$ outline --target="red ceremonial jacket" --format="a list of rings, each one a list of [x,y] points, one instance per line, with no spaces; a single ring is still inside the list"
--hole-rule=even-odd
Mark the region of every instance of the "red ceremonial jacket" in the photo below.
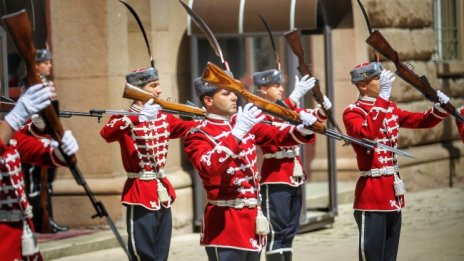
[[[463,142],[464,142],[464,122],[460,122],[457,118],[456,121],[455,119],[456,123],[456,124],[458,128],[459,133]],[[461,111],[460,109],[460,114],[464,116],[464,107],[462,107]]]
[[[259,189],[259,176],[256,163],[256,145],[276,144],[288,146],[314,141],[314,135],[303,136],[291,125],[282,126],[280,129],[263,123],[258,123],[240,142],[230,133],[234,125],[235,116],[230,123],[225,117],[209,114],[207,119],[203,121],[187,134],[184,142],[187,155],[202,179],[204,188],[207,194],[208,203],[205,207],[202,226],[201,245],[205,246],[233,248],[249,251],[260,251],[264,245],[264,238],[257,235],[255,231],[256,227],[256,219],[260,202]],[[255,206],[239,208],[228,206],[219,206],[227,201],[228,203],[242,201],[255,202]]]
[[[300,146],[287,146],[271,144],[259,146],[263,155],[263,160],[261,170],[261,177],[260,184],[285,184],[294,187],[302,186],[307,179],[306,175],[303,170],[303,164],[300,155]],[[284,103],[291,109],[297,112],[304,110],[307,112],[312,113],[319,121],[323,121],[327,118],[317,109],[313,110],[302,109],[298,107],[287,98]],[[278,127],[288,125],[281,120],[270,115],[266,115],[265,121],[270,121],[274,126]],[[302,176],[301,178],[293,176],[297,172],[301,172]]]
[[[434,107],[423,112],[411,112],[399,109],[394,102],[388,101],[379,97],[377,98],[362,97],[359,100],[345,108],[343,115],[343,119],[346,129],[348,135],[359,139],[366,138],[396,148],[398,144],[399,127],[410,128],[429,128],[433,127],[442,121],[447,115],[446,111],[440,108]],[[394,175],[365,176],[361,176],[358,180],[356,187],[355,194],[354,209],[365,211],[397,211],[404,207],[404,196],[395,196],[394,187]],[[377,147],[372,151],[368,150],[364,147],[354,144],[352,144],[357,156],[358,169],[364,173],[371,171],[376,172],[391,169],[399,176],[397,162],[397,155],[393,153]]]
[[[161,207],[157,191],[159,181],[169,193],[170,201],[161,204],[166,208],[170,207],[176,196],[174,189],[170,182],[165,176],[164,171],[168,151],[169,139],[184,137],[187,131],[196,125],[196,121],[184,121],[168,113],[160,112],[157,118],[151,121],[139,122],[139,115],[114,115],[110,118],[108,123],[102,128],[100,134],[108,142],[119,142],[124,169],[128,174],[128,178],[123,189],[121,202],[126,205],[139,205],[151,210],[159,210]],[[129,112],[140,112],[141,107],[133,105],[129,108]],[[148,175],[150,178],[139,178],[139,175]]]
[[[25,218],[32,231],[34,231],[32,219],[32,208],[27,200],[21,166],[21,161],[40,166],[49,167],[61,166],[65,163],[55,156],[50,140],[40,140],[30,135],[27,124],[14,134],[8,145],[4,144],[0,141],[0,169],[1,173],[0,186],[0,255],[2,260],[22,260],[21,249],[21,237],[23,233],[23,218]],[[35,258],[41,259],[40,254]]]

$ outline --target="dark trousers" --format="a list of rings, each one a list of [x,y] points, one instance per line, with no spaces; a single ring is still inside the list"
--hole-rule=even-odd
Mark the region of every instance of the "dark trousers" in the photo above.
[[[248,251],[230,248],[212,247],[205,247],[209,261],[259,261],[261,252]]]
[[[396,260],[397,256],[401,228],[402,218],[401,212],[394,211],[392,212],[376,212],[360,211],[354,210],[354,217],[358,226],[359,234],[359,260],[386,261],[392,261]]]
[[[41,178],[41,167],[22,163],[22,168],[24,175],[25,186],[28,199],[33,211],[33,221],[36,232],[41,233],[50,233],[44,228],[41,227],[44,222],[49,222],[53,221],[53,212],[52,205],[51,196],[53,192],[53,182],[55,178],[56,174],[56,168],[47,168],[47,178],[46,187],[42,187]],[[41,193],[45,193],[46,199],[44,203],[46,209],[42,208],[43,204],[41,202]],[[46,217],[50,220],[45,221],[41,218],[46,218]]]
[[[146,261],[150,260],[157,261],[166,261],[168,258],[172,229],[172,220],[171,209],[162,207],[160,210],[155,211],[149,210],[144,207],[136,205],[127,205],[126,219],[128,236],[128,246],[132,261],[137,261],[141,260]]]
[[[270,223],[270,232],[267,238],[266,254],[280,253],[287,252],[292,252],[292,243],[294,238],[298,231],[300,214],[301,214],[302,204],[302,190],[301,186],[297,187],[293,187],[282,184],[261,185],[262,204],[262,208],[265,215],[268,219]]]

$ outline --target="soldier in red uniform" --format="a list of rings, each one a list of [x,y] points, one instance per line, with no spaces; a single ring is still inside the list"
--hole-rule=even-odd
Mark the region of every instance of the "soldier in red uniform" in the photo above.
[[[456,119],[455,121],[460,135],[463,142],[464,142],[464,122],[461,122]],[[461,107],[457,109],[460,114],[463,115],[464,115],[464,106]]]
[[[30,135],[25,134],[24,130],[18,131],[23,124],[29,119],[32,114],[37,112],[49,105],[53,94],[50,87],[44,87],[40,84],[31,87],[21,96],[13,110],[5,116],[5,121],[0,123],[0,168],[2,175],[0,182],[0,259],[9,261],[18,260],[42,260],[34,234],[34,226],[32,220],[32,210],[26,197],[23,176],[21,169],[21,161],[43,166],[55,167],[64,165],[64,158],[52,142],[45,143]],[[74,154],[79,148],[71,132],[66,131],[62,139],[62,149],[68,155]]]
[[[270,232],[267,237],[266,254],[266,260],[271,261],[286,261],[292,259],[292,243],[295,236],[298,231],[300,214],[302,210],[303,196],[302,187],[307,179],[302,167],[302,161],[300,156],[300,146],[268,145],[259,146],[263,154],[263,162],[261,170],[261,184],[262,208],[270,223]],[[264,98],[273,102],[277,102],[283,100],[284,86],[283,88],[284,77],[282,72],[275,69],[253,73],[253,77],[254,83],[257,87],[258,93]],[[322,110],[302,109],[299,106],[300,99],[310,90],[315,86],[315,78],[307,75],[300,80],[296,76],[296,82],[295,87],[290,96],[283,102],[290,108],[298,112],[303,110],[314,115],[320,121],[324,121],[326,117]],[[277,126],[285,123],[270,115],[266,115],[264,120],[273,122]],[[324,96],[324,106],[327,110],[331,108],[331,102]]]
[[[354,215],[359,231],[359,260],[396,260],[401,228],[401,209],[405,206],[404,197],[405,189],[399,174],[397,155],[377,147],[373,150],[369,150],[356,144],[352,144],[357,156],[358,167],[361,173],[356,186],[354,206]],[[400,109],[390,99],[392,85],[395,78],[391,72],[384,69],[379,62],[358,64],[351,72],[352,83],[355,84],[360,93],[359,98],[355,103],[350,105],[344,110],[343,119],[348,135],[360,139],[365,138],[379,142],[392,147],[398,147],[399,128],[432,128],[442,121],[448,114],[440,105],[448,102],[449,98],[441,92],[437,91],[440,102],[424,112],[411,112]]]
[[[129,251],[133,260],[168,260],[172,226],[171,206],[176,197],[174,189],[167,177],[164,170],[167,156],[169,141],[171,139],[184,137],[187,131],[195,125],[195,121],[184,121],[170,114],[161,111],[161,107],[151,100],[145,103],[134,101],[128,111],[139,115],[113,115],[101,130],[101,136],[108,142],[118,142],[121,150],[121,155],[127,178],[122,194],[122,203],[127,209],[126,216],[127,228],[129,240]],[[157,70],[153,68],[139,69],[126,75],[126,82],[158,96],[161,92]]]
[[[314,142],[315,138],[313,133],[304,128],[303,123],[297,127],[283,123],[276,127],[271,124],[260,123],[265,117],[258,108],[249,104],[237,110],[237,96],[233,93],[203,82],[199,77],[193,82],[197,93],[207,112],[207,118],[185,136],[185,150],[189,159],[195,167],[203,181],[203,185],[207,195],[207,203],[204,212],[200,245],[205,246],[209,261],[226,260],[239,260],[244,261],[259,260],[261,251],[266,241],[266,235],[269,231],[269,225],[261,210],[259,176],[256,163],[256,145],[271,145],[292,146],[297,144]],[[300,116],[305,125],[312,125],[316,120],[315,116],[301,111]]]

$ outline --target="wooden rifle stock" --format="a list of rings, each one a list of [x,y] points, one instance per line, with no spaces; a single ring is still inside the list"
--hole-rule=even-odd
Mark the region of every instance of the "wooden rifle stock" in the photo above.
[[[13,41],[24,60],[27,68],[27,80],[29,85],[39,84],[42,83],[35,65],[36,49],[34,45],[30,23],[27,14],[24,9],[18,12],[8,15],[2,17],[2,19],[9,31]],[[64,131],[58,116],[51,104],[44,109],[40,113],[48,127],[53,138],[61,144],[61,139],[64,133]],[[71,165],[75,165],[77,162],[75,155],[65,157],[67,164]]]
[[[126,83],[123,94],[123,98],[124,98],[146,102],[151,99],[153,99],[155,103],[159,104],[162,108],[169,111],[178,112],[185,114],[203,117],[205,116],[205,111],[199,108],[183,104],[177,103],[172,102],[161,99],[157,96],[151,93],[145,91],[140,88],[127,83]]]
[[[271,102],[265,99],[255,95],[246,89],[240,81],[234,79],[219,67],[211,63],[208,63],[203,73],[202,79],[207,82],[221,88],[238,94],[244,97],[247,101],[252,103],[266,112],[291,123],[296,125],[302,123],[297,113],[290,109]],[[331,129],[327,128],[321,123],[316,121],[312,126],[306,126],[306,128],[320,134],[326,135],[328,137],[360,145],[365,147],[371,150],[378,146],[394,153],[408,157],[414,157],[408,153],[377,142],[365,139],[361,140],[354,138]]]
[[[298,70],[302,76],[306,75],[313,76],[313,75],[308,65],[306,64],[305,59],[304,51],[303,47],[301,43],[300,36],[297,29],[288,32],[284,34],[285,37],[289,45],[298,59]],[[319,82],[320,81],[316,80],[315,85],[311,90],[314,98],[320,105],[321,103],[321,108],[327,116],[331,124],[341,133],[342,132],[339,126],[335,120],[331,109],[325,109],[322,105],[324,100],[323,95],[320,89]],[[345,140],[345,145],[349,145],[349,141]]]
[[[306,64],[305,59],[304,51],[303,47],[301,43],[300,36],[297,29],[288,32],[284,34],[287,41],[289,45],[298,59],[298,70],[302,76],[306,75],[313,76],[313,75],[308,65]],[[321,108],[327,116],[331,124],[340,132],[342,132],[339,126],[335,120],[331,109],[326,109],[322,106],[324,99],[323,95],[320,89],[319,82],[320,81],[316,80],[315,85],[311,90],[314,98],[317,102],[317,103],[321,104]]]
[[[396,68],[396,74],[401,78],[419,91],[429,100],[437,104],[439,101],[436,91],[430,84],[428,80],[425,75],[420,76],[406,66],[399,58],[397,51],[395,50],[378,30],[374,30],[367,39],[366,42],[385,57],[394,63]],[[440,106],[459,120],[459,121],[464,122],[464,118],[456,109],[450,102],[447,103]]]
[[[48,168],[46,167],[40,167],[40,206],[41,212],[40,210],[41,216],[41,233],[51,233],[50,214],[48,211],[49,208],[47,206],[49,202],[47,202],[49,190],[48,192]]]
[[[208,63],[203,74],[203,80],[218,87],[238,94],[244,97],[247,101],[252,103],[266,112],[291,123],[300,125],[301,121],[298,114],[294,111],[290,109],[271,102],[250,92],[244,86],[240,81],[236,80],[223,71],[220,67],[208,62]],[[321,134],[325,134],[325,126],[319,122],[315,122],[313,125],[307,128]]]

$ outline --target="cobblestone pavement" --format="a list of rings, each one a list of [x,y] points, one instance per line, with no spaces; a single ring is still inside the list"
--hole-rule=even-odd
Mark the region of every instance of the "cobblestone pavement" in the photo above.
[[[406,207],[403,211],[403,223],[398,260],[403,261],[460,261],[464,260],[464,188],[447,188],[430,190],[414,193],[407,193],[406,198]],[[358,236],[351,204],[339,205],[339,213],[332,227],[298,235],[294,242],[294,261],[314,261],[357,260],[357,244]],[[188,234],[175,237],[172,240],[169,260],[207,260],[204,248],[199,247],[199,234]],[[57,261],[120,260],[125,260],[123,252],[118,247],[79,255],[55,259]],[[265,260],[264,256],[261,260]]]

